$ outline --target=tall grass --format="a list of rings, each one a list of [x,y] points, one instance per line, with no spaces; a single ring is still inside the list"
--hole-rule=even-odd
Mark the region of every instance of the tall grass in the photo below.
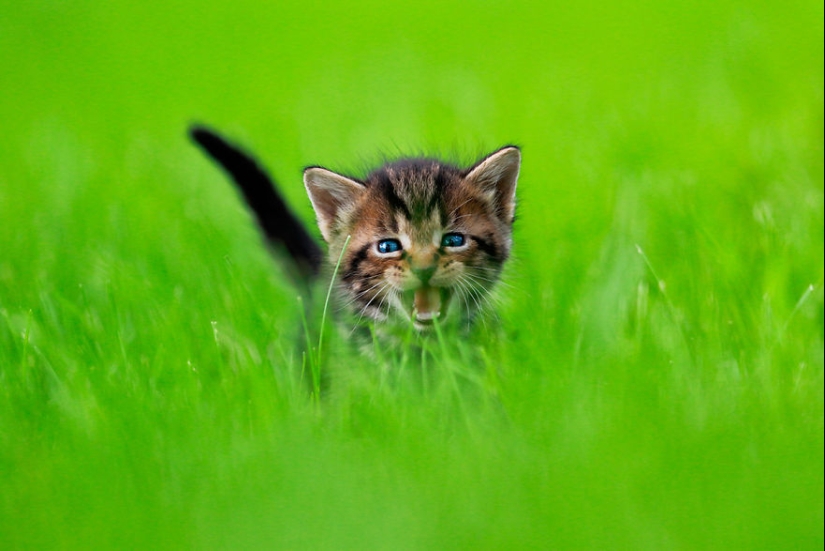
[[[9,3],[0,22],[0,121],[0,548],[259,548],[816,549],[823,545],[823,18],[821,2],[621,2],[599,7],[566,3],[421,3],[408,7],[372,2],[332,5],[172,3]],[[399,153],[443,153],[461,161],[513,141],[523,147],[515,247],[496,315],[468,337],[451,333],[362,356],[329,329],[314,364],[331,383],[326,397],[314,402],[304,383],[302,303],[265,248],[229,183],[184,138],[193,120],[212,122],[261,156],[305,221],[313,218],[300,182],[300,167],[314,163],[353,173]]]

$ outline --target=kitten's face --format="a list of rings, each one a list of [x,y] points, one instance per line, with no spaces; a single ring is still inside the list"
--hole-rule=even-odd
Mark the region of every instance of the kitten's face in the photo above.
[[[349,235],[338,273],[339,287],[345,299],[357,314],[377,320],[399,319],[413,321],[416,328],[423,329],[437,319],[442,321],[449,316],[468,320],[485,304],[510,252],[516,181],[520,163],[520,151],[512,146],[495,152],[466,171],[434,160],[416,159],[397,162],[380,168],[362,182],[319,168],[305,170],[305,183],[317,215],[320,229],[329,246],[330,261],[336,262]]]

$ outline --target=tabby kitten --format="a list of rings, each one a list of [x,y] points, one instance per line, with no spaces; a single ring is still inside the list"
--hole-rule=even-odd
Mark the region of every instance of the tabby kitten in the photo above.
[[[323,238],[328,244],[327,264],[338,267],[335,283],[338,301],[355,316],[355,325],[369,319],[384,324],[412,324],[418,331],[451,318],[468,325],[486,303],[511,252],[516,186],[521,159],[518,147],[508,146],[495,151],[466,170],[429,158],[404,159],[382,166],[361,180],[315,166],[304,170],[304,181]],[[305,282],[317,278],[322,264],[320,250],[277,193],[271,181],[253,159],[206,128],[195,127],[190,135],[229,172],[242,192],[270,244],[286,250],[295,263],[297,280]]]

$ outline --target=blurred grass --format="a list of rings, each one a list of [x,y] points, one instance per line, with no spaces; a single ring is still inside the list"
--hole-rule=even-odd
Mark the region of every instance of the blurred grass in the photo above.
[[[125,547],[774,549],[823,547],[823,8],[816,2],[618,2],[611,5],[423,2],[406,8],[377,2],[266,4],[5,2],[0,20],[0,389],[0,546],[7,548]],[[268,257],[230,185],[183,138],[188,122],[211,122],[261,155],[305,220],[312,220],[298,170],[313,162],[356,173],[387,155],[424,151],[466,160],[507,142],[524,147],[516,246],[501,309],[504,337],[481,328],[469,341],[454,339],[423,358],[395,350],[381,363],[355,356],[339,343],[325,368],[335,372],[331,397],[319,405],[308,400],[295,376],[300,369],[296,295]]]

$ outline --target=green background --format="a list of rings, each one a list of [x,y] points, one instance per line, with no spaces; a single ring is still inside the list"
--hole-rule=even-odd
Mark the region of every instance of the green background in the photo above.
[[[0,548],[576,549],[821,549],[823,543],[823,3],[710,1],[324,3],[202,2],[2,2],[0,9]],[[299,178],[302,166],[319,164],[358,175],[386,157],[427,152],[465,163],[508,142],[523,147],[514,257],[499,295],[500,332],[483,326],[469,338],[447,334],[439,341],[369,358],[334,340],[320,368],[333,374],[330,394],[319,402],[301,386],[300,316],[297,295],[266,251],[230,184],[184,137],[192,121],[209,122],[260,155],[304,220],[313,218]]]

